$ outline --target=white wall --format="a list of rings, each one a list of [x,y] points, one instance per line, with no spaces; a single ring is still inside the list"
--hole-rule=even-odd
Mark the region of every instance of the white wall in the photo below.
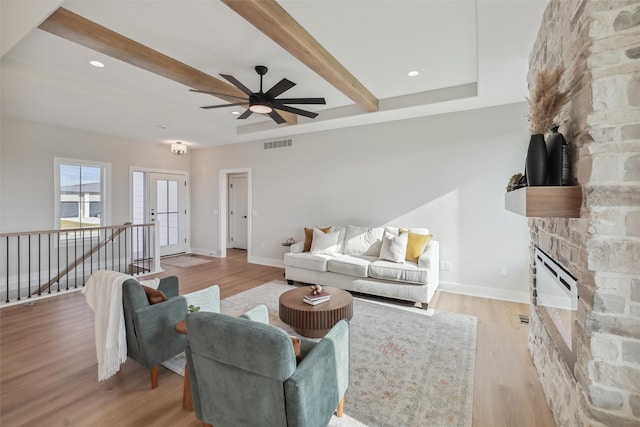
[[[295,136],[293,147],[263,150],[263,141],[194,150],[181,157],[172,155],[166,145],[126,140],[45,125],[2,118],[0,140],[0,232],[46,229],[53,227],[53,157],[63,157],[112,162],[112,221],[115,225],[129,220],[129,170],[131,166],[156,169],[189,171],[191,179],[191,245],[197,253],[218,254],[218,184],[219,169],[252,168],[252,208],[257,214],[252,220],[252,261],[281,266],[285,248],[281,245],[289,236],[301,241],[304,226],[331,224],[422,226],[429,227],[441,246],[441,260],[453,262],[453,271],[441,271],[441,289],[527,302],[528,258],[528,229],[526,219],[505,211],[503,199],[506,183],[513,173],[522,171],[527,148],[526,105],[520,104]],[[509,277],[499,277],[502,265],[509,269]]]
[[[128,140],[2,117],[0,124],[0,200],[0,232],[10,232],[43,230],[54,228],[54,157],[99,161],[111,163],[112,184],[111,189],[111,224],[122,224],[130,220],[129,203],[129,167],[152,168],[162,170],[176,170],[188,172],[190,163],[188,154],[184,156],[176,156],[171,153],[168,144],[162,144]]]
[[[252,261],[281,266],[285,248],[280,245],[288,238],[303,239],[303,227],[315,225],[348,224],[372,226],[393,225],[408,227],[428,227],[441,245],[441,260],[453,262],[453,271],[441,271],[441,287],[452,291],[527,302],[528,258],[528,230],[526,218],[504,211],[505,186],[512,174],[523,170],[528,139],[525,102],[506,106],[295,136],[293,147],[263,150],[263,141],[201,149],[192,158],[192,247],[200,253],[218,254],[218,173],[220,169],[252,168],[252,208],[257,214],[252,220]],[[508,267],[509,276],[500,278],[500,268]]]

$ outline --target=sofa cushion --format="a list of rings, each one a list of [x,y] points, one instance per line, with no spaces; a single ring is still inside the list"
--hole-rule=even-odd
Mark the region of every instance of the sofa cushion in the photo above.
[[[313,232],[313,239],[311,244],[311,248],[310,252],[314,254],[324,254],[333,255],[338,252],[338,243],[339,233],[336,231],[331,231],[325,232],[322,230],[314,227]]]
[[[327,261],[334,257],[330,255],[322,254],[313,254],[309,252],[305,252],[301,253],[286,253],[284,260],[285,266],[296,267],[321,272],[327,272]]]
[[[369,276],[373,278],[420,284],[428,284],[428,278],[429,270],[424,268],[419,268],[416,263],[406,262],[401,264],[383,260],[378,260],[371,263],[369,267]]]
[[[428,243],[432,236],[430,235],[420,234],[409,231],[408,235],[408,239],[406,253],[406,260],[412,262],[417,263],[420,256],[424,251]]]
[[[344,254],[351,255],[361,255],[378,257],[380,254],[384,229],[381,227],[371,228],[348,225],[346,231],[344,250]]]
[[[313,229],[317,227],[311,227],[313,228],[304,228],[305,233],[305,237],[304,246],[303,252],[309,252],[311,248],[313,237]],[[329,227],[318,227],[321,230],[326,233],[330,231],[332,227],[328,226]]]
[[[328,260],[328,271],[341,274],[357,277],[368,277],[369,267],[372,261],[376,261],[376,257],[341,255]]]
[[[400,233],[399,235],[395,235],[385,230],[382,243],[380,255],[380,259],[396,262],[402,262],[405,260],[408,237],[408,233]]]

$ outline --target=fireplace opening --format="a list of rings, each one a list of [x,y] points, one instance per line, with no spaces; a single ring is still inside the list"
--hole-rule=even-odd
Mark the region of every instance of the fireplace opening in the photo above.
[[[577,279],[561,264],[536,247],[535,252],[536,302],[535,306],[547,329],[569,369],[572,373],[576,360],[576,345],[575,322],[578,302]]]

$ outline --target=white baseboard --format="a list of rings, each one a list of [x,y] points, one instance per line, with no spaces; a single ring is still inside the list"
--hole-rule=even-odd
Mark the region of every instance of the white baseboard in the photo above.
[[[280,260],[268,258],[256,257],[253,256],[248,259],[249,264],[250,263],[264,265],[273,267],[284,268],[284,259]]]
[[[520,303],[529,304],[530,300],[529,296],[527,292],[509,290],[475,285],[463,284],[447,282],[440,282],[438,290],[444,292],[493,299]]]

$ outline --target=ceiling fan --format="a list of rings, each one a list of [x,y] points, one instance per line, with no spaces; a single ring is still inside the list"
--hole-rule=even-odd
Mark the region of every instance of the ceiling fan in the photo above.
[[[265,93],[263,90],[263,77],[269,69],[265,66],[259,65],[254,68],[260,76],[260,88],[259,92],[253,92],[231,75],[221,74],[220,75],[247,95],[247,98],[202,90],[194,89],[189,90],[193,92],[209,94],[216,96],[223,96],[229,98],[236,98],[243,101],[220,105],[205,106],[200,108],[207,109],[219,108],[233,106],[248,106],[247,110],[237,118],[239,119],[246,119],[253,113],[267,114],[278,124],[285,123],[285,119],[275,110],[280,110],[310,118],[314,118],[319,114],[290,106],[286,104],[326,104],[325,98],[276,98],[296,84],[285,78],[284,78]]]

